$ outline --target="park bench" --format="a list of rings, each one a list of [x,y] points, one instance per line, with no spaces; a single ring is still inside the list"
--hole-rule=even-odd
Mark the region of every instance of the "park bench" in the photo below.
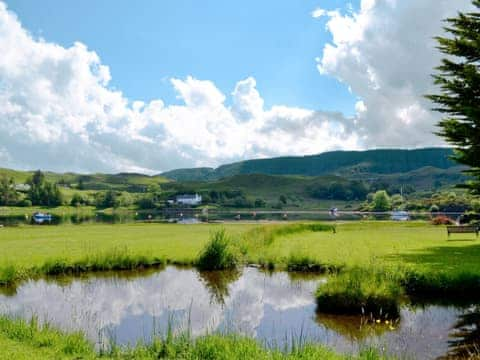
[[[447,226],[447,229],[448,237],[450,237],[450,234],[455,233],[475,233],[478,238],[479,234],[479,227],[477,226],[464,225],[460,226]]]

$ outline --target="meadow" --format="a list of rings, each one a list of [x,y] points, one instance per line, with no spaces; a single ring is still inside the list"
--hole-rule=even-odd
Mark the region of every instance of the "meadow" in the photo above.
[[[121,348],[113,347],[107,351],[97,352],[81,333],[63,333],[49,326],[41,326],[34,318],[30,321],[0,317],[0,359],[42,359],[108,359],[115,360],[138,359],[179,359],[192,360],[215,359],[221,360],[242,359],[277,360],[291,360],[314,359],[337,360],[349,359],[368,360],[384,359],[379,353],[371,349],[366,349],[357,356],[339,355],[320,345],[299,344],[286,351],[267,349],[254,340],[234,335],[207,335],[194,339],[187,334],[176,336],[168,335],[163,338],[158,338],[148,345],[138,344],[134,347]]]
[[[160,266],[169,263],[198,266],[202,268],[221,269],[217,265],[228,267],[254,263],[270,270],[306,271],[325,272],[330,276],[328,282],[318,288],[316,295],[319,308],[328,313],[351,314],[367,313],[386,318],[396,318],[402,303],[414,301],[440,302],[464,300],[468,302],[480,300],[480,265],[477,260],[480,253],[480,244],[473,234],[458,234],[448,238],[444,226],[434,226],[424,222],[368,222],[322,223],[239,223],[185,225],[177,224],[142,223],[109,225],[99,224],[6,227],[0,229],[0,285],[12,285],[27,278],[47,274],[76,273],[94,271],[132,269]],[[245,338],[208,335],[197,340],[170,339],[167,352],[165,339],[153,344],[101,355],[116,358],[171,358],[180,357],[190,359],[208,357],[218,359],[238,358],[241,354],[255,353],[264,359],[307,358],[305,354],[325,354],[323,358],[342,358],[321,347],[310,347],[289,353],[266,350],[254,341]],[[50,350],[61,358],[79,358],[77,353],[64,353],[65,341],[84,341],[51,329],[32,328],[29,324],[5,318],[0,327],[0,344],[6,347],[11,354],[29,352],[38,353],[38,358],[51,358]],[[82,345],[80,358],[94,358],[98,355]],[[18,338],[17,333],[29,325],[31,337]],[[368,353],[359,357],[372,359],[379,358],[377,353]]]
[[[433,226],[423,222],[394,223],[390,222],[347,222],[336,224],[335,234],[328,226],[317,231],[307,227],[300,227],[296,224],[272,224],[240,223],[183,225],[179,224],[138,223],[134,224],[95,224],[48,226],[30,226],[8,227],[0,229],[0,269],[11,267],[25,268],[38,267],[57,259],[72,263],[88,257],[119,252],[134,257],[143,256],[165,260],[170,263],[193,264],[201,250],[214,232],[224,228],[245,263],[268,265],[275,268],[286,269],[295,260],[338,267],[369,267],[413,269],[419,272],[470,273],[480,274],[480,265],[477,260],[480,253],[480,245],[473,234],[457,234],[448,239],[444,226]]]

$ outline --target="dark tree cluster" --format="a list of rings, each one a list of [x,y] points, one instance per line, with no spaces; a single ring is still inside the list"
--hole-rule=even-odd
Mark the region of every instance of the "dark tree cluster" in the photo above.
[[[439,128],[438,135],[442,136],[455,147],[454,160],[469,167],[467,172],[475,179],[464,185],[474,193],[480,194],[480,11],[471,13],[459,13],[457,17],[447,19],[445,29],[447,36],[437,38],[439,50],[446,55],[434,76],[435,84],[440,88],[440,94],[427,95],[436,105],[435,109],[446,116],[438,124]],[[480,0],[474,0],[473,5],[480,10]]]
[[[2,177],[1,179],[0,177],[0,206],[5,206],[14,205],[17,203],[18,199],[18,195],[15,189],[15,183],[13,179],[13,178]]]
[[[31,202],[32,205],[47,206],[58,206],[62,205],[63,201],[63,197],[61,192],[57,185],[49,182],[45,180],[45,175],[39,170],[34,173],[31,179],[29,179],[28,184],[30,185],[30,189],[28,192],[28,198]]]
[[[319,199],[346,200],[348,201],[353,200],[364,200],[366,196],[369,192],[369,187],[365,183],[358,181],[354,181],[347,183],[334,182],[327,184],[320,184],[312,186],[308,189],[309,192],[312,197]]]

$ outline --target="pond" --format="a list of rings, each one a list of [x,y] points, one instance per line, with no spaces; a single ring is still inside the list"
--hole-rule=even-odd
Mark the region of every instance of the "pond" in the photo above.
[[[393,213],[363,213],[352,211],[344,211],[336,213],[334,217],[329,211],[303,211],[299,210],[293,211],[231,211],[221,210],[211,211],[207,213],[197,209],[170,209],[163,211],[154,211],[150,212],[146,211],[122,211],[111,213],[97,212],[59,215],[57,214],[52,215],[52,221],[44,224],[45,225],[78,224],[93,223],[107,223],[112,224],[121,223],[144,222],[161,222],[194,223],[218,221],[242,221],[253,222],[276,221],[344,221],[375,220],[389,220],[396,215]],[[0,225],[9,226],[14,226],[22,224],[33,224],[32,215],[27,209],[24,215],[0,215]],[[408,220],[430,220],[432,216],[430,213],[409,213]],[[456,219],[462,214],[458,213],[448,213],[446,215],[453,219]]]
[[[47,321],[65,330],[81,329],[100,347],[105,347],[112,341],[118,344],[134,344],[140,340],[148,342],[152,336],[164,334],[170,326],[176,333],[188,331],[194,336],[214,332],[234,332],[257,338],[267,346],[284,348],[296,341],[321,343],[343,353],[355,353],[367,345],[383,348],[389,353],[415,358],[432,359],[480,344],[479,333],[480,316],[475,306],[464,308],[433,305],[402,309],[400,318],[392,324],[378,324],[359,317],[349,317],[321,314],[315,303],[314,292],[326,279],[319,276],[306,276],[282,272],[266,273],[254,268],[246,268],[239,272],[199,272],[194,269],[169,267],[162,270],[132,273],[111,273],[92,275],[76,278],[67,277],[32,280],[25,282],[14,289],[3,289],[0,293],[0,312],[28,318],[35,314],[40,321]]]

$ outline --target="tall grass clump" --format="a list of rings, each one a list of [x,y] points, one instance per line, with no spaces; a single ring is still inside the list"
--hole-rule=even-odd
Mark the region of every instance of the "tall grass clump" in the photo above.
[[[463,302],[467,303],[480,300],[480,276],[474,273],[462,271],[455,271],[451,272],[441,271],[419,271],[409,270],[403,276],[401,283],[405,290],[406,294],[415,300],[430,301],[436,302],[440,299],[445,302]]]
[[[361,360],[376,360],[384,358],[375,350],[364,350],[358,356],[348,355],[339,355],[324,346],[316,344],[304,344],[300,346],[295,346],[290,349],[282,351],[275,348],[266,348],[253,339],[233,334],[229,335],[212,334],[203,336],[193,339],[187,336],[167,337],[164,339],[156,339],[152,344],[146,345],[140,345],[133,348],[124,350],[119,356],[126,359],[174,359],[197,360],[201,359],[212,360],[234,360],[241,359],[264,360],[304,360],[311,359],[334,360],[348,359],[352,360],[356,359]]]
[[[51,349],[55,354],[55,358],[61,359],[66,358],[75,358],[80,359],[95,358],[96,354],[93,345],[85,338],[84,334],[80,332],[70,333],[64,333],[54,328],[48,324],[40,325],[35,316],[29,321],[18,318],[10,318],[6,316],[0,316],[0,336],[33,348],[46,349]]]
[[[383,359],[379,352],[372,349],[362,350],[358,356],[336,354],[325,346],[305,343],[301,341],[288,349],[267,348],[254,339],[234,334],[211,334],[194,338],[188,333],[174,335],[170,329],[164,337],[154,337],[150,344],[140,343],[134,346],[118,346],[114,344],[109,350],[96,352],[92,343],[88,341],[83,333],[64,333],[48,325],[40,325],[35,317],[28,321],[0,316],[0,342],[5,338],[15,342],[10,346],[0,349],[0,356],[6,352],[18,355],[23,355],[22,358],[63,359],[107,359],[115,360],[128,359],[148,359],[221,360],[248,359],[263,360],[300,360],[313,359],[336,360],[346,359],[371,360]]]
[[[395,318],[399,317],[399,304],[403,295],[403,291],[397,274],[391,271],[375,268],[362,268],[356,267],[340,273],[330,278],[325,284],[321,284],[317,290],[316,295],[318,307],[318,312],[324,313],[343,314],[366,315],[373,315],[374,317]]]
[[[231,240],[224,228],[213,233],[209,241],[199,255],[196,264],[200,270],[224,270],[236,268],[239,259],[233,248]]]
[[[9,286],[13,285],[17,281],[22,279],[24,274],[22,270],[18,268],[13,265],[7,265],[5,266],[0,268],[0,286]]]
[[[334,265],[323,264],[312,258],[308,255],[297,254],[293,254],[288,257],[286,261],[286,265],[287,271],[294,272],[304,272],[327,273],[338,273],[342,267]]]
[[[58,275],[77,274],[87,272],[110,271],[133,270],[144,268],[157,267],[165,265],[166,261],[163,259],[141,255],[132,254],[127,248],[119,249],[115,248],[105,252],[88,255],[76,261],[71,261],[61,258],[48,260],[38,269],[37,273],[48,275]]]

